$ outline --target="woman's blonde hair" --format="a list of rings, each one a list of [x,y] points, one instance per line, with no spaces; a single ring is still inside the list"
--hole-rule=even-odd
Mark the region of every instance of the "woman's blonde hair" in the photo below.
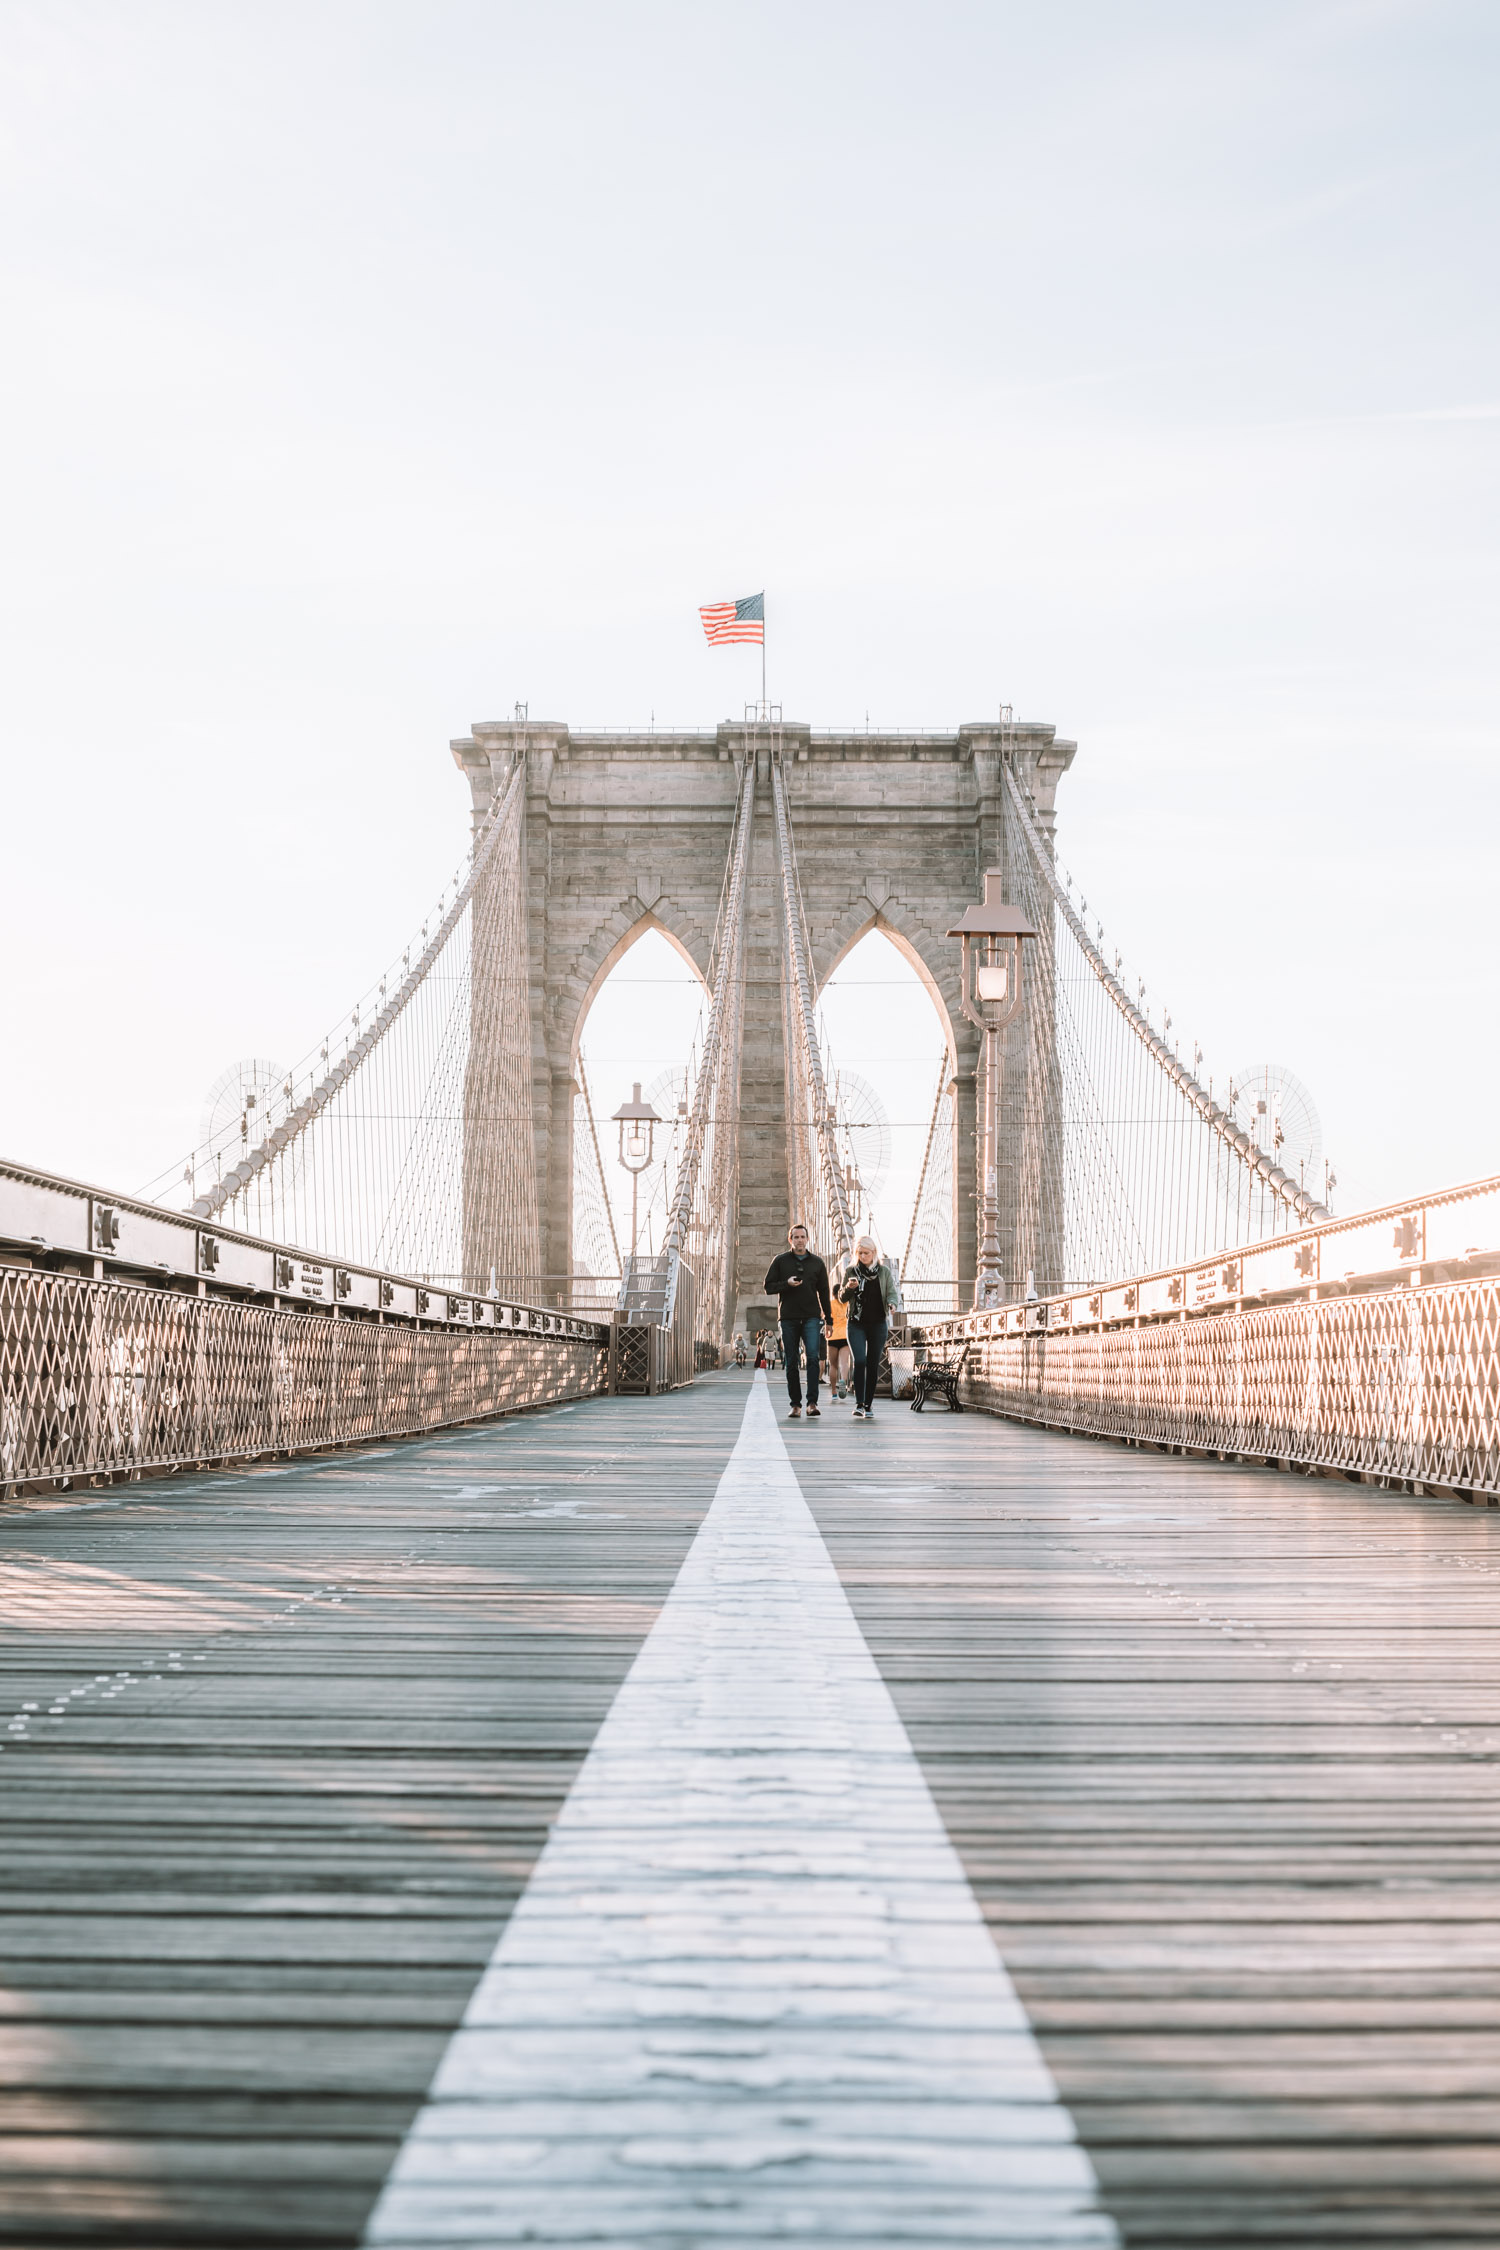
[[[867,1235],[863,1235],[856,1240],[855,1248],[856,1256],[860,1250],[867,1247],[879,1255],[879,1247],[875,1239]]]

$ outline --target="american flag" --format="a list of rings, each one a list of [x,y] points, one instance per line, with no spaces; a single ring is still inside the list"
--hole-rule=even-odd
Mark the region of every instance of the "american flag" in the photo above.
[[[742,643],[764,644],[764,592],[738,600],[699,606],[706,638],[711,645]]]

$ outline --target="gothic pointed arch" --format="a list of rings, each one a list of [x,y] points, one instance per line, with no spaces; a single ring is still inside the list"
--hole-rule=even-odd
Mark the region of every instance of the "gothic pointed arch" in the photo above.
[[[820,995],[844,958],[872,931],[884,937],[909,964],[923,986],[939,1020],[950,1054],[956,1058],[961,1050],[958,1032],[965,1027],[959,1008],[957,979],[925,929],[908,927],[916,918],[905,915],[894,900],[879,910],[861,900],[832,928],[824,931],[824,944],[816,949],[815,978]],[[943,939],[944,953],[952,951],[954,941]],[[941,977],[936,962],[943,964]]]
[[[603,985],[625,955],[645,936],[654,930],[664,937],[706,990],[708,959],[713,935],[698,928],[691,917],[675,911],[665,899],[646,909],[633,899],[600,923],[567,974],[554,988],[552,1034],[559,1050],[567,1052],[570,1067],[576,1057],[586,1019]]]

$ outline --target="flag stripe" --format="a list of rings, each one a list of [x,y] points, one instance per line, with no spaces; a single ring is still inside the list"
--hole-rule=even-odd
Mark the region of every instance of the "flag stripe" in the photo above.
[[[699,613],[709,645],[745,644],[764,645],[764,597],[763,593],[737,600],[701,605]]]

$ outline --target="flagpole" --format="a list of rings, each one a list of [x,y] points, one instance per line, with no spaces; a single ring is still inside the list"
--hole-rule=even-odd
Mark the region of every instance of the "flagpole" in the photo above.
[[[764,614],[764,599],[762,605],[762,706],[763,716],[768,717],[766,681],[766,626]]]

